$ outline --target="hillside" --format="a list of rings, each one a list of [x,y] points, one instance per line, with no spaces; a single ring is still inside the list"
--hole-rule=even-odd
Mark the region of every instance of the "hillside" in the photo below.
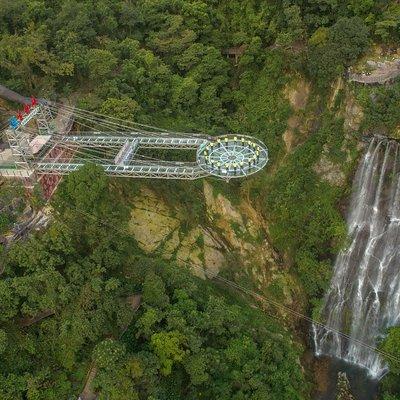
[[[4,272],[0,284],[0,382],[0,399],[56,399],[77,397],[90,376],[86,396],[97,394],[100,399],[312,399],[328,377],[313,373],[320,365],[310,354],[312,343],[309,327],[302,318],[204,278],[218,275],[307,316],[319,319],[323,296],[329,286],[335,256],[347,243],[345,220],[354,173],[369,137],[376,134],[398,139],[400,120],[400,82],[393,71],[386,85],[364,85],[348,80],[349,72],[366,82],[371,70],[400,58],[400,6],[395,2],[352,1],[348,2],[308,1],[116,1],[40,0],[33,2],[3,1],[0,8],[0,84],[23,94],[54,100],[67,99],[81,108],[101,114],[178,131],[217,134],[230,133],[251,135],[265,142],[271,156],[266,169],[247,179],[226,182],[211,178],[194,182],[139,180],[110,180],[92,164],[66,178],[51,202],[53,221],[46,230],[12,246],[3,259]],[[396,363],[381,385],[380,399],[393,400],[400,395]],[[23,208],[20,204],[0,214],[0,235],[7,231]],[[381,346],[397,354],[398,333],[396,327]],[[6,183],[0,189],[0,206],[22,192],[11,194]],[[141,293],[141,305],[134,313],[125,302],[127,298]],[[43,204],[37,191],[29,203],[38,210]],[[17,104],[3,102],[4,121]]]

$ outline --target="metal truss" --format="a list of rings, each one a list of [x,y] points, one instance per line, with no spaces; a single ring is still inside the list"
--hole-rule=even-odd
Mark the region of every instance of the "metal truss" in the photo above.
[[[30,178],[34,175],[34,170],[28,169],[19,169],[3,167],[0,166],[0,176],[4,177],[5,178]]]
[[[7,137],[11,150],[15,160],[15,164],[20,168],[25,169],[30,169],[30,164],[33,157],[32,150],[29,144],[30,134],[26,129],[29,122],[35,118],[37,125],[40,134],[52,135],[52,131],[49,125],[49,121],[52,119],[50,109],[44,105],[37,105],[22,119],[17,127],[7,129],[5,133]]]
[[[30,164],[28,160],[32,157],[32,153],[31,149],[29,145],[29,137],[23,130],[19,129],[7,129],[5,132],[8,142],[14,158],[14,161],[17,167],[23,169],[30,169]]]
[[[114,164],[119,165],[127,165],[131,161],[135,154],[137,150],[139,145],[139,141],[136,139],[132,140],[126,140],[126,142],[122,148],[120,150],[114,159]]]
[[[52,119],[50,108],[43,104],[38,104],[31,108],[29,113],[18,122],[14,117],[15,122],[11,123],[9,128],[5,132],[13,156],[15,167],[15,169],[0,168],[0,176],[7,178],[22,178],[25,182],[25,187],[33,189],[35,176],[35,171],[32,165],[34,158],[32,148],[30,145],[30,131],[27,125],[35,118],[38,128],[39,134],[44,134],[51,135],[53,132],[49,124]]]
[[[39,110],[36,117],[36,120],[39,132],[42,135],[50,135],[53,133],[53,129],[50,125],[50,121],[52,121],[53,117],[50,109],[47,105],[43,104],[45,105],[40,105],[35,108]]]
[[[198,163],[180,163],[172,164],[164,166],[155,164],[112,165],[114,164],[100,164],[108,176],[114,176],[136,178],[147,178],[170,179],[195,180],[210,175],[196,164]],[[50,162],[46,163],[42,162],[35,165],[35,169],[38,174],[62,174],[64,175],[77,170],[85,164],[83,163],[52,163]]]
[[[20,177],[51,175],[65,175],[77,170],[88,162],[96,162],[102,167],[107,175],[119,177],[165,179],[193,180],[212,175],[226,180],[248,176],[262,169],[268,161],[268,151],[264,144],[256,139],[242,135],[238,136],[228,135],[213,138],[203,135],[162,132],[153,132],[125,131],[109,133],[103,132],[83,132],[79,135],[69,135],[59,129],[54,121],[50,108],[43,103],[33,108],[29,114],[6,131],[7,136],[18,171],[23,170]],[[149,149],[196,150],[196,162],[185,162],[142,159],[135,155],[140,148]],[[43,144],[44,156],[42,150],[34,155],[30,146],[29,137],[31,131],[26,126],[34,117],[38,125],[39,133],[51,136],[51,142]],[[112,152],[105,152],[107,159],[97,159],[87,152],[79,150],[88,148],[108,148]],[[65,161],[61,158],[67,149],[69,156]],[[74,154],[78,154],[82,158],[74,160]],[[4,174],[12,174],[9,170]]]
[[[132,132],[127,136],[113,136],[99,135],[67,136],[60,137],[58,140],[62,143],[71,144],[75,144],[88,147],[99,147],[122,146],[125,144],[128,139],[133,140],[137,140],[140,147],[154,149],[196,149],[201,145],[207,141],[207,139],[197,138],[162,136],[163,135],[158,133],[159,137],[138,135],[136,132]]]

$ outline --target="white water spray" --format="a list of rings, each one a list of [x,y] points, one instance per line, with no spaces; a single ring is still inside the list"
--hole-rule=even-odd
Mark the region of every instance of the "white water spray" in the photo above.
[[[331,284],[325,296],[322,312],[322,321],[329,327],[347,334],[357,340],[375,347],[387,327],[400,324],[400,143],[383,138],[373,138],[360,164],[354,180],[350,211],[347,221],[350,245],[339,254],[335,263]],[[379,355],[371,350],[322,327],[313,326],[314,339],[316,355],[327,355],[339,358],[367,369],[370,376],[378,379],[386,372],[387,367]]]

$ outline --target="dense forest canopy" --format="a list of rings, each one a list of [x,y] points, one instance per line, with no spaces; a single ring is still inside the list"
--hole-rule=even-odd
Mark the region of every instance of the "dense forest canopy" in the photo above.
[[[103,399],[261,399],[303,399],[307,389],[298,362],[300,349],[281,326],[244,302],[192,276],[189,271],[158,259],[150,259],[140,252],[126,230],[126,207],[114,197],[109,180],[98,166],[90,165],[69,176],[62,184],[53,202],[56,221],[45,233],[12,247],[5,266],[5,279],[0,280],[0,348],[2,371],[0,378],[0,399],[67,399],[81,390],[86,372],[95,365],[97,372],[93,385]],[[138,293],[142,296],[139,311],[131,310],[126,299]]]
[[[94,108],[113,114],[118,108],[124,117],[139,120],[161,120],[165,123],[200,129],[215,130],[222,128],[251,130],[252,133],[261,135],[263,130],[258,120],[267,118],[276,123],[285,108],[277,93],[284,82],[288,70],[304,69],[321,87],[328,84],[368,46],[369,38],[387,38],[396,41],[400,32],[395,18],[400,14],[399,5],[367,0],[353,2],[317,0],[311,2],[295,1],[242,2],[192,1],[181,0],[171,1],[39,1],[31,2],[2,0],[0,15],[0,76],[4,84],[20,92],[51,98],[78,92],[80,101],[90,108]],[[246,51],[237,69],[233,68],[222,53],[225,48],[246,45]],[[261,104],[259,99],[248,109],[253,94],[264,92],[265,96]],[[269,104],[268,110],[257,110],[265,100]]]
[[[350,190],[321,180],[314,167],[322,153],[351,173],[357,152],[355,140],[347,137],[343,127],[344,90],[338,86],[335,102],[330,101],[333,84],[376,42],[384,48],[397,47],[400,39],[400,5],[397,1],[351,0],[277,0],[263,1],[241,0],[114,0],[0,0],[0,83],[20,93],[55,100],[68,98],[82,108],[125,119],[175,129],[210,133],[248,133],[266,142],[271,155],[269,170],[246,182],[231,185],[235,194],[246,192],[269,219],[271,241],[301,282],[310,309],[317,313],[319,303],[330,278],[333,257],[346,241],[346,229],[339,206]],[[99,168],[91,165],[65,179],[52,203],[55,222],[44,232],[12,247],[3,262],[5,267],[0,284],[0,399],[56,400],[67,398],[81,392],[88,370],[97,369],[93,385],[102,399],[288,399],[310,399],[310,390],[298,359],[302,350],[285,327],[221,288],[209,286],[175,263],[145,256],[125,230],[129,210]],[[377,129],[392,134],[400,123],[399,82],[390,87],[352,88],[365,113],[359,132]],[[301,78],[310,83],[310,98],[303,114],[310,136],[296,128],[302,144],[286,155],[283,136],[294,110],[285,93],[287,86]],[[202,218],[202,205],[191,187],[173,183],[162,186],[187,199],[192,219]],[[399,399],[399,368],[394,364],[384,383],[385,400]],[[400,346],[399,331],[394,327],[381,347],[396,355]],[[8,229],[20,204],[0,214],[0,234]],[[135,312],[127,305],[126,298],[141,293],[141,307]],[[237,62],[226,56],[228,48],[244,49]],[[10,193],[0,188],[0,206],[10,202]],[[350,142],[351,150],[346,152],[345,143]]]

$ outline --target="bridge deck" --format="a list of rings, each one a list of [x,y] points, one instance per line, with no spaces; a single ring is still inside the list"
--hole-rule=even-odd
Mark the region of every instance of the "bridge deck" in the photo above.
[[[34,172],[33,170],[19,169],[18,169],[13,165],[8,166],[4,165],[0,165],[0,176],[6,178],[27,178],[31,177]]]
[[[70,144],[76,144],[81,146],[98,147],[123,146],[127,140],[137,140],[140,147],[160,149],[164,148],[177,149],[195,149],[208,140],[203,138],[159,136],[145,136],[139,135],[134,132],[132,134],[124,136],[108,136],[104,135],[64,136],[60,138],[60,142]]]
[[[209,174],[203,170],[195,163],[171,163],[168,165],[146,164],[120,165],[108,164],[100,164],[104,169],[107,175],[112,176],[146,178],[179,179],[192,180],[207,176]],[[36,164],[35,169],[38,174],[66,174],[78,170],[84,163],[50,163],[40,163]]]

